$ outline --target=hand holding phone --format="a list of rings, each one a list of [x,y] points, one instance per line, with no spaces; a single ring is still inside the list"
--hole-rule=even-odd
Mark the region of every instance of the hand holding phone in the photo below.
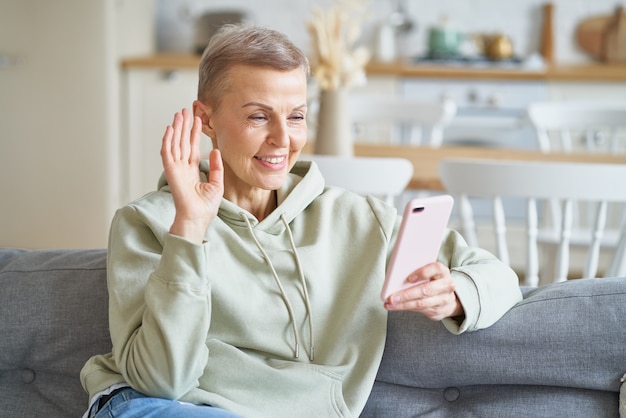
[[[445,231],[447,227],[453,205],[453,199],[449,194],[431,197],[414,199],[407,203],[398,235],[390,260],[381,294],[382,301],[386,301],[390,295],[404,289],[419,284],[414,282],[410,283],[406,280],[410,274],[421,267],[432,262],[436,261]]]

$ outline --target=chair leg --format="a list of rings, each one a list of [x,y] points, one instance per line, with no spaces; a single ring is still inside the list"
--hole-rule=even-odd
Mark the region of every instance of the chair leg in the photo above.
[[[612,260],[605,276],[610,277],[622,277],[626,276],[626,205],[623,209],[623,214],[620,229],[620,238],[617,244]]]
[[[533,198],[529,198],[527,204],[527,258],[525,283],[526,285],[536,287],[539,283],[539,263],[537,237],[538,237],[538,218],[536,200]]]
[[[600,246],[603,235],[606,222],[607,210],[607,201],[600,202],[600,203],[596,209],[596,214],[592,233],[591,242],[588,251],[588,255],[583,277],[590,278],[596,277],[598,268],[600,251]]]
[[[566,200],[563,204],[561,234],[561,238],[557,255],[556,272],[554,278],[556,282],[566,281],[567,279],[569,268],[569,247],[571,235],[572,221],[572,208],[573,202],[570,200]]]
[[[463,194],[459,196],[459,209],[461,221],[462,228],[462,232],[465,239],[470,246],[478,246],[478,241],[476,233],[476,224],[475,226],[473,211],[467,195]]]
[[[496,197],[492,200],[494,216],[494,227],[497,250],[497,255],[503,263],[510,265],[510,258],[507,245],[506,234],[506,226],[504,208],[500,197]]]

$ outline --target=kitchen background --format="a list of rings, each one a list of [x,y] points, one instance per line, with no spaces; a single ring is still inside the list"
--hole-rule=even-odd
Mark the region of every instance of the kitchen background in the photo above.
[[[516,0],[512,1],[490,0],[370,0],[372,18],[366,31],[365,40],[373,45],[377,25],[390,18],[399,9],[403,9],[414,24],[407,37],[405,55],[413,56],[425,53],[428,29],[432,26],[440,25],[444,19],[449,27],[465,33],[482,32],[501,32],[511,38],[517,55],[526,56],[538,50],[542,19],[542,7],[546,0]],[[186,52],[193,51],[194,35],[194,18],[207,11],[228,10],[244,10],[253,22],[277,29],[289,35],[296,44],[305,50],[309,49],[309,39],[304,24],[314,5],[329,7],[331,0],[264,0],[262,4],[249,0],[156,0],[156,46],[159,50]],[[617,5],[626,3],[613,0],[553,0],[554,10],[554,37],[556,62],[571,63],[588,61],[588,56],[577,47],[573,39],[577,23],[588,16],[611,14]]]
[[[152,169],[159,169],[158,152],[154,151],[175,107],[190,105],[195,93],[196,69],[145,68],[140,65],[121,67],[131,57],[146,57],[158,52],[190,53],[194,50],[194,20],[207,11],[244,10],[252,22],[283,31],[305,50],[309,51],[309,36],[304,25],[314,6],[329,7],[331,0],[204,0],[0,0],[0,246],[31,248],[101,248],[106,246],[109,225],[115,209],[140,195],[133,190],[153,189],[156,182]],[[507,2],[496,0],[371,0],[372,19],[366,28],[364,42],[374,46],[379,25],[403,7],[413,25],[404,42],[403,55],[412,56],[424,54],[428,29],[445,21],[448,27],[463,32],[502,32],[511,38],[516,55],[526,57],[538,51],[541,31],[543,0],[518,0]],[[591,61],[575,44],[574,31],[579,21],[590,16],[612,14],[619,3],[613,0],[554,0],[554,52],[557,65]],[[626,98],[626,82],[595,79],[584,83],[574,81],[558,84],[556,88],[582,94]],[[423,93],[444,83],[421,79],[406,81],[403,94]],[[384,88],[398,84],[392,77],[369,77],[369,86]],[[538,81],[537,95],[551,95],[557,83]],[[508,87],[507,83],[485,80],[479,87]],[[535,91],[528,84],[516,83],[525,92]],[[502,95],[519,97],[517,92]]]

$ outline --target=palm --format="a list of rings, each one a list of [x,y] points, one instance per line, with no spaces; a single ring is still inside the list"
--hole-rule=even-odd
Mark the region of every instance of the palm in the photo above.
[[[210,158],[211,167],[208,182],[201,181],[198,168],[200,157],[199,145],[201,134],[201,122],[199,118],[195,118],[192,123],[191,115],[187,109],[183,109],[182,113],[175,114],[173,125],[167,127],[163,140],[161,151],[161,156],[167,180],[173,197],[176,210],[176,215],[171,232],[190,238],[196,239],[203,237],[207,226],[216,216],[223,194],[223,170],[221,158],[218,150],[212,150]]]

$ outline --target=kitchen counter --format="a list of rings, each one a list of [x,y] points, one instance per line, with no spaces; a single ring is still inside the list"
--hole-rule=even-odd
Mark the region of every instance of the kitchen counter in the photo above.
[[[564,153],[560,152],[544,153],[539,151],[502,148],[491,148],[464,146],[444,146],[436,148],[424,146],[369,144],[356,143],[354,147],[354,155],[364,157],[386,157],[405,158],[411,161],[415,169],[407,189],[440,191],[444,189],[439,176],[439,162],[448,158],[464,158],[523,161],[552,162],[566,162],[604,164],[626,164],[626,155],[621,154],[585,153]],[[304,154],[312,151],[313,145],[307,144]]]
[[[451,66],[424,64],[416,64],[400,61],[390,63],[370,62],[366,69],[368,75],[414,78],[446,78],[479,79],[526,80],[608,82],[626,82],[626,65],[611,65],[593,62],[588,64],[568,65],[559,65],[541,70],[527,70],[515,68],[480,68],[465,66]],[[200,60],[200,56],[189,54],[156,54],[152,56],[129,58],[122,61],[122,68],[126,69],[135,68],[154,68],[172,71],[186,69],[197,69]]]

